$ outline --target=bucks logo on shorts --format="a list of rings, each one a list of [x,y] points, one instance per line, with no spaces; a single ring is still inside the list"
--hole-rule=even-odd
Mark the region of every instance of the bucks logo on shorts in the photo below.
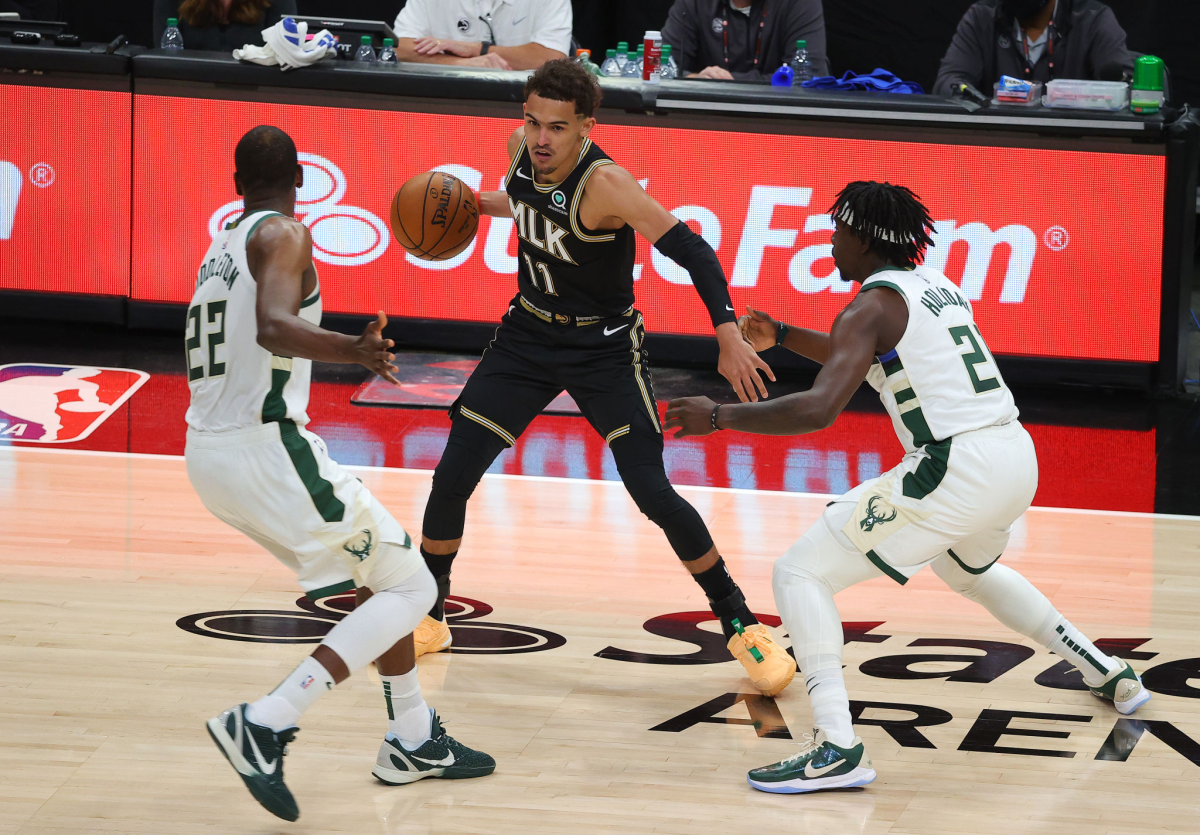
[[[883,500],[881,496],[874,496],[869,499],[865,517],[860,521],[860,525],[863,531],[869,533],[877,525],[883,524],[897,519],[897,512],[895,508],[892,508],[891,514],[887,516],[882,516],[876,506],[876,503]]]
[[[368,529],[362,529],[359,536],[344,545],[343,549],[362,562],[369,556],[374,544],[372,532]]]

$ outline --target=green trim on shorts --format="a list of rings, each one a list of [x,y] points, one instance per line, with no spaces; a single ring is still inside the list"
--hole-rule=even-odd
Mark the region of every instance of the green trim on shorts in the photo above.
[[[333,485],[319,475],[319,465],[306,439],[300,435],[295,423],[289,419],[278,420],[281,439],[296,470],[315,506],[325,522],[341,522],[345,514],[345,505],[335,496]]]
[[[943,441],[924,445],[924,449],[929,454],[918,465],[915,471],[904,476],[902,483],[904,497],[921,500],[934,491],[945,477],[952,438]]]
[[[899,572],[887,563],[873,550],[868,550],[865,555],[868,559],[886,575],[898,583],[902,585],[906,584],[909,578]]]
[[[952,549],[948,549],[948,553],[961,569],[971,574],[976,575],[982,574],[998,561],[1000,557],[999,555],[991,562],[987,565],[981,568],[974,568],[967,565],[954,553]]]
[[[353,580],[348,580],[339,583],[306,592],[306,597],[310,600],[317,600],[347,591],[355,590],[356,586]]]

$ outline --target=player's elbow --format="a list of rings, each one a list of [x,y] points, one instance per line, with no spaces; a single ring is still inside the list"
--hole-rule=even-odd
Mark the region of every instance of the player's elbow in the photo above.
[[[283,328],[282,324],[278,319],[268,316],[258,316],[256,341],[258,345],[275,354],[282,338]]]

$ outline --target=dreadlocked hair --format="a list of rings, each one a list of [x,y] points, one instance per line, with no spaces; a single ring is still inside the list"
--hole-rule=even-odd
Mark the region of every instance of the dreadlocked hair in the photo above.
[[[829,211],[831,215],[851,228],[856,236],[868,241],[869,249],[896,266],[912,267],[922,262],[926,249],[932,242],[929,232],[933,231],[933,222],[927,209],[910,189],[885,182],[857,181],[844,186]]]

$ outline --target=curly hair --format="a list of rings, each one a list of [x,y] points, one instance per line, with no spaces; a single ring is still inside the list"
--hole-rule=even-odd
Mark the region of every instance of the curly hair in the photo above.
[[[524,85],[524,100],[535,94],[546,99],[574,103],[576,114],[588,118],[592,117],[599,106],[602,98],[602,91],[594,76],[582,66],[567,58],[548,61],[531,75]]]
[[[933,222],[927,209],[910,189],[885,182],[867,181],[855,181],[844,187],[829,210],[831,215],[851,228],[855,235],[867,241],[870,249],[889,262],[899,266],[913,266],[922,262],[926,248],[933,243],[929,233],[933,228]]]
[[[179,4],[178,17],[189,25],[199,28],[204,28],[220,24],[223,18],[220,0],[184,0]],[[263,19],[265,11],[272,4],[272,0],[232,0],[228,9],[228,21],[250,25],[258,24]]]

